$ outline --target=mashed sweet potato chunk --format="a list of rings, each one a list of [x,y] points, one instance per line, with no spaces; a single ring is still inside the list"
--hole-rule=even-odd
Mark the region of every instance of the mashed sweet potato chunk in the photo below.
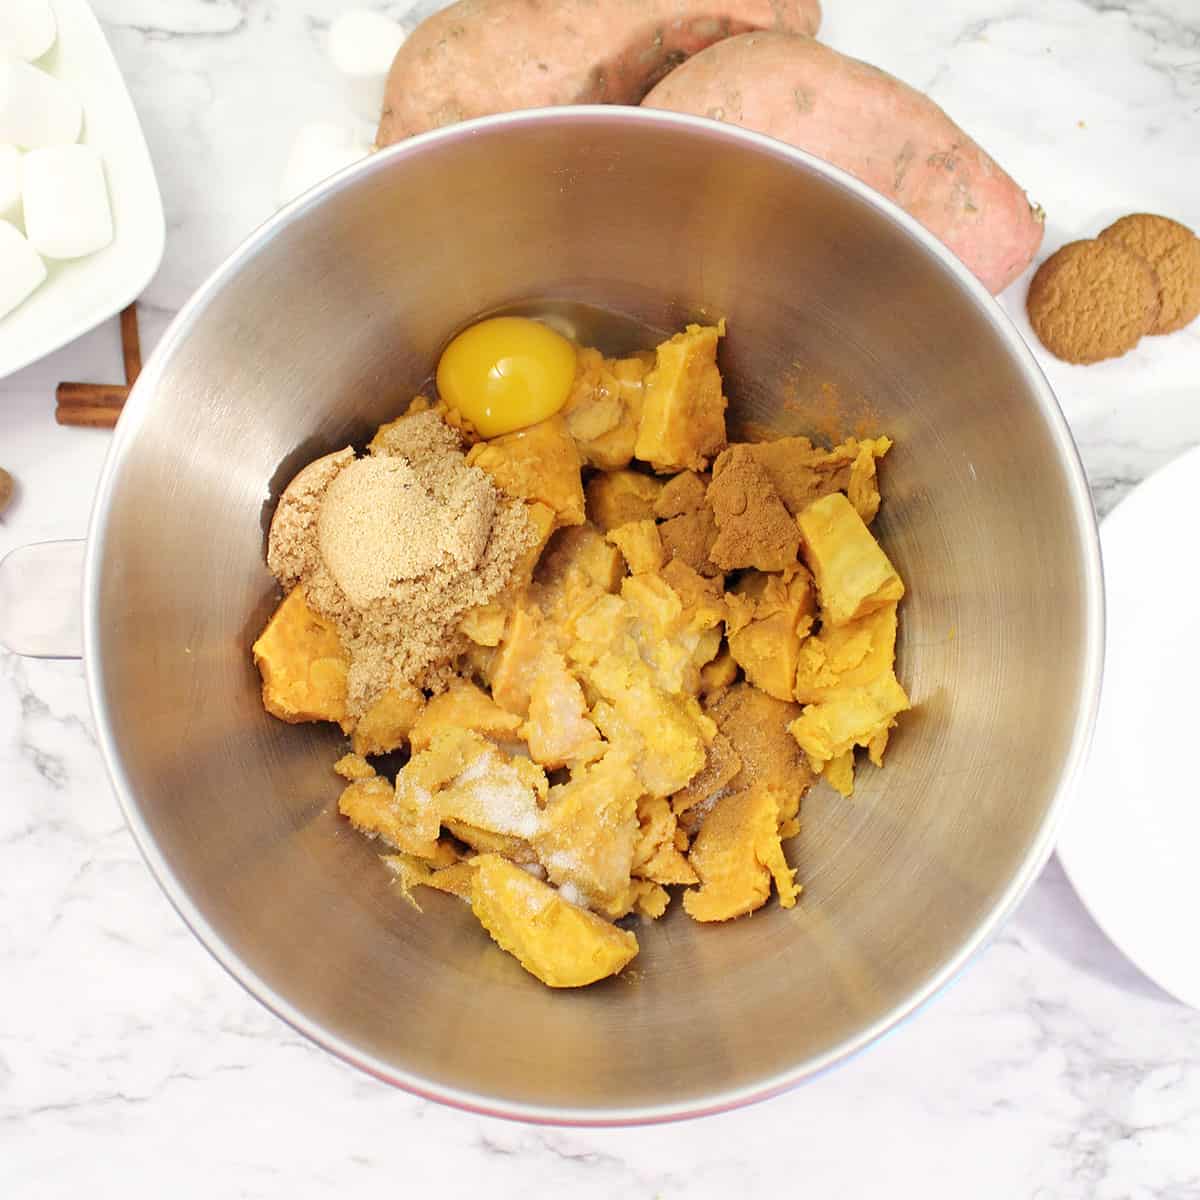
[[[646,378],[643,407],[634,450],[635,458],[648,463],[659,473],[689,468],[701,471],[726,443],[725,412],[727,405],[716,360],[717,342],[726,329],[723,321],[717,326],[690,325],[657,348],[654,368]]]
[[[610,751],[599,763],[574,771],[568,782],[551,787],[534,846],[551,882],[560,887],[568,884],[587,906],[612,919],[624,915],[629,906],[625,899],[631,878],[638,827],[638,801],[643,792],[640,781],[627,758],[617,750]]]
[[[261,675],[263,703],[268,712],[286,722],[332,721],[347,726],[347,684],[349,661],[337,631],[331,623],[308,608],[302,589],[298,587],[292,590],[276,610],[254,645],[252,653]]]
[[[410,686],[401,688],[388,688],[354,725],[352,742],[355,753],[362,755],[379,755],[399,749],[405,745],[414,726],[420,718],[426,703],[424,694],[415,688]]]
[[[548,986],[558,988],[583,986],[620,972],[638,953],[637,937],[563,898],[561,893],[496,854],[486,854],[474,859],[470,897],[471,909],[497,944],[516,958],[524,968]]]
[[[723,797],[705,820],[687,858],[700,881],[700,886],[683,894],[684,910],[697,921],[723,921],[749,914],[767,901],[774,880],[782,907],[793,907],[799,892],[783,852],[780,839],[780,795],[768,785],[759,785]]]
[[[511,496],[542,503],[554,511],[560,525],[580,525],[585,518],[583,489],[581,476],[582,458],[564,419],[557,415],[527,429],[501,436],[474,446],[468,454],[466,462],[487,472],[501,490]]]
[[[895,604],[905,595],[903,582],[884,552],[846,496],[836,491],[812,503],[796,518],[804,543],[806,560],[816,579],[824,621],[836,625],[841,625],[867,615],[888,604]]]

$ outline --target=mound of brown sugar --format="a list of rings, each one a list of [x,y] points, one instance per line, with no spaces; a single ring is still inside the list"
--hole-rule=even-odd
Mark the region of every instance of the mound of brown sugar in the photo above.
[[[301,586],[310,607],[334,623],[349,654],[348,711],[358,717],[389,687],[418,686],[440,691],[449,673],[449,663],[463,647],[454,629],[465,610],[489,602],[505,587],[517,558],[536,537],[521,502],[501,495],[485,472],[467,465],[459,437],[435,412],[421,412],[393,422],[371,445],[369,457],[356,458],[350,448],[323,457],[301,471],[282,495],[270,532],[267,564],[285,589]]]
[[[360,608],[386,596],[397,581],[415,579],[431,571],[443,558],[446,552],[438,537],[413,536],[415,531],[437,528],[438,507],[404,458],[362,458],[350,463],[334,477],[327,489],[318,514],[317,528],[319,553],[350,603]],[[480,552],[488,528],[481,527]]]

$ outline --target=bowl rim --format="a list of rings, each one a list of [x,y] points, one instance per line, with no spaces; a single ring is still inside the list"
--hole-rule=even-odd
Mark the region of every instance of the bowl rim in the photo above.
[[[479,118],[413,137],[382,150],[342,170],[295,199],[252,232],[206,279],[171,322],[146,364],[124,410],[102,472],[89,525],[83,584],[83,637],[87,687],[99,745],[124,817],[146,864],[178,914],[219,964],[258,1001],[307,1039],[365,1073],[415,1095],[475,1114],[543,1125],[574,1127],[620,1127],[656,1124],[721,1113],[775,1096],[822,1074],[869,1046],[929,1003],[993,937],[1037,877],[1053,850],[1055,834],[1086,757],[1097,713],[1104,652],[1104,603],[1099,535],[1095,511],[1078,450],[1056,397],[1032,352],[1001,306],[942,243],[899,207],[840,168],[778,140],[717,121],[659,110],[611,105],[590,105],[523,110]],[[1083,561],[1084,652],[1078,710],[1057,782],[1036,835],[1012,879],[968,938],[925,982],[878,1019],[815,1058],[787,1066],[753,1083],[676,1103],[592,1108],[512,1102],[439,1084],[392,1065],[334,1035],[259,977],[222,938],[192,901],[147,826],[126,773],[101,694],[102,638],[97,601],[109,514],[122,465],[151,406],[165,366],[224,284],[279,231],[304,213],[367,176],[432,147],[473,139],[515,126],[587,125],[596,121],[680,130],[734,143],[828,178],[899,226],[954,276],[1024,373],[1058,450]]]

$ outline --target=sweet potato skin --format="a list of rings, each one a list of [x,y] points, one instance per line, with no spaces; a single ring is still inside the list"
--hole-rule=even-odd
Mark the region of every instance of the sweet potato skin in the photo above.
[[[959,257],[973,274],[995,295],[1019,276],[1035,256],[1043,237],[1043,216],[1012,178],[929,98],[875,67],[842,55],[808,37],[770,32],[757,32],[736,36],[705,49],[670,73],[646,95],[642,105],[717,119],[780,139],[843,168],[905,209]]]
[[[399,50],[390,71],[376,144],[381,147],[425,131],[483,115],[535,107],[591,103],[637,104],[656,81],[679,62],[723,38],[759,28],[806,34],[816,33],[821,15],[819,0],[634,0],[461,0],[424,20]]]

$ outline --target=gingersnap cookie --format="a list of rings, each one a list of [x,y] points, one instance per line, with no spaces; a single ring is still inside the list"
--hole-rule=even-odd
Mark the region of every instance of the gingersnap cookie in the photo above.
[[[1151,333],[1162,334],[1174,332],[1190,324],[1200,313],[1200,239],[1194,237],[1189,241],[1178,245],[1167,251],[1154,269],[1159,282],[1160,304],[1160,315]]]
[[[1157,279],[1146,261],[1114,240],[1089,239],[1066,244],[1042,263],[1031,282],[1027,298],[1027,310],[1033,328],[1047,349],[1066,362],[1086,364],[1120,356],[1132,349],[1157,319],[1159,305]]]
[[[1200,314],[1200,242],[1189,228],[1181,223],[1155,214],[1135,213],[1121,218],[1100,233],[1100,240],[1117,241],[1144,259],[1155,273],[1158,283],[1160,313],[1149,333],[1164,334],[1181,329]]]

